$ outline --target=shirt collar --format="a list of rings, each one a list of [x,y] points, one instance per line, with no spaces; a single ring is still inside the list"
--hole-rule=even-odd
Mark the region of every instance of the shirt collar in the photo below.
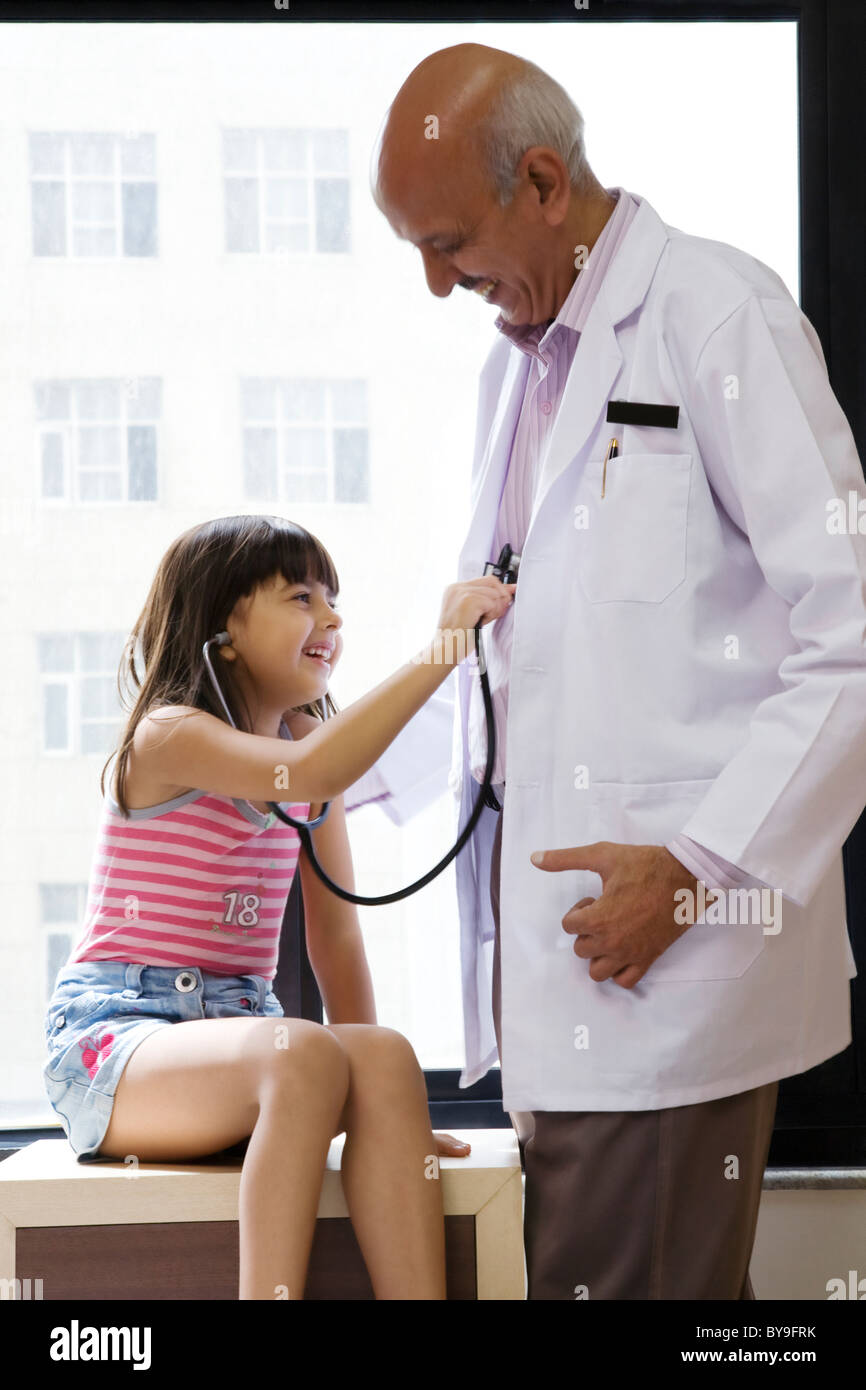
[[[626,210],[628,196],[623,188],[616,186],[604,190],[617,199],[616,205],[595,242],[582,268],[576,275],[573,285],[555,318],[539,324],[511,326],[501,313],[493,325],[516,346],[529,355],[538,357],[540,350],[546,348],[554,335],[562,327],[578,333],[583,326],[584,310],[606,242],[616,236]]]

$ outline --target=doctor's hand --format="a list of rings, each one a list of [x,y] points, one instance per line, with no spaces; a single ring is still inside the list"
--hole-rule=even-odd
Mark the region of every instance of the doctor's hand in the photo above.
[[[589,977],[598,982],[610,979],[625,989],[634,987],[653,963],[691,924],[679,924],[673,919],[677,903],[674,894],[680,888],[697,892],[697,880],[665,847],[654,845],[626,845],[610,842],[598,842],[590,845],[543,851],[537,866],[545,871],[586,870],[600,874],[604,888],[599,898],[584,898],[575,904],[562,920],[563,931],[576,936],[573,949],[577,956],[590,959]]]

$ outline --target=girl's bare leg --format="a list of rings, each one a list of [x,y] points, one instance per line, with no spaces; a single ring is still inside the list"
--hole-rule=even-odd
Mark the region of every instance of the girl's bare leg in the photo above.
[[[240,1299],[302,1298],[328,1150],[348,1094],[349,1066],[341,1044],[326,1027],[304,1020],[276,1017],[202,1020],[173,1024],[146,1037],[131,1055],[118,1084],[112,1117],[99,1153],[111,1158],[135,1154],[141,1162],[182,1161],[217,1152],[251,1135],[240,1178]]]
[[[430,1125],[425,1079],[408,1039],[395,1031],[372,1024],[327,1025],[342,1045],[350,1070],[349,1091],[340,1125],[347,1132],[342,1161],[342,1182],[353,1225],[377,1299],[441,1300],[446,1298],[444,1222],[436,1146]]]

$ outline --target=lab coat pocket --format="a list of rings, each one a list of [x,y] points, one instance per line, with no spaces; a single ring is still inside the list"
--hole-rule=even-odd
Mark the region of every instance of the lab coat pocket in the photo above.
[[[711,921],[694,921],[701,914],[699,897],[693,902],[680,896],[670,907],[686,921],[693,905],[692,924],[654,961],[641,980],[641,986],[665,982],[733,979],[741,977],[765,949],[766,936],[760,919],[763,902],[760,891],[749,896],[727,895],[716,913],[708,911]],[[715,779],[701,779],[677,782],[641,784],[598,783],[591,789],[592,839],[624,844],[650,844],[663,845],[675,837],[711,788]],[[747,879],[746,890],[754,882]]]
[[[608,461],[605,473],[603,460],[588,461],[581,479],[577,501],[583,527],[576,525],[579,550],[578,571],[584,592],[591,603],[622,601],[660,603],[682,582],[686,571],[687,521],[692,455],[679,453],[625,453]],[[605,496],[601,496],[603,477]]]

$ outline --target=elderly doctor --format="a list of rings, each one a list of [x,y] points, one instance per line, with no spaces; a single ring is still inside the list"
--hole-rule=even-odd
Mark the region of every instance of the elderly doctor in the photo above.
[[[471,1085],[500,1057],[504,1103],[517,1128],[526,1174],[525,1241],[530,1299],[754,1299],[748,1271],[780,1077],[805,1071],[851,1042],[849,980],[856,973],[846,926],[841,848],[866,800],[866,537],[829,522],[835,502],[864,487],[852,433],[829,384],[819,339],[775,272],[741,250],[668,227],[644,197],[598,184],[584,158],[581,116],[559,83],[520,57],[469,42],[437,52],[414,69],[390,106],[379,147],[374,198],[396,234],[418,247],[431,293],[473,290],[498,307],[495,340],[481,374],[470,522],[457,578],[477,577],[506,541],[522,556],[514,606],[490,629],[485,651],[497,722],[494,794],[457,862],[467,1062],[460,1084]],[[452,774],[462,829],[478,794],[487,748],[476,658],[459,665]]]

